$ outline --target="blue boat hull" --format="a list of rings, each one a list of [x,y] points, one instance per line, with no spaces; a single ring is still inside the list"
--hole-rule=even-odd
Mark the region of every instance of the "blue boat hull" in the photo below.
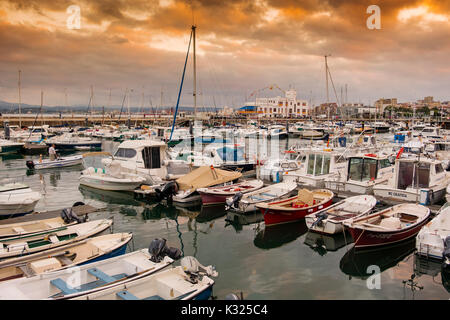
[[[104,260],[118,256],[125,254],[127,246],[128,246],[128,242],[127,242],[120,247],[110,252],[91,260],[85,262],[78,265],[84,265],[95,262]]]
[[[192,300],[207,300],[211,297],[212,291],[212,284],[211,286],[194,297],[193,298]]]

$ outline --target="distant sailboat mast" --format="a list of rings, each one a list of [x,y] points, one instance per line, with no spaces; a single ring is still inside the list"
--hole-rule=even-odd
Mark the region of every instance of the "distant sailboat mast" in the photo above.
[[[193,47],[193,88],[194,108],[194,121],[197,120],[197,108],[196,79],[196,26],[192,24]]]
[[[19,101],[19,128],[23,127],[21,125],[21,70],[18,70],[19,79],[18,81],[18,85]]]

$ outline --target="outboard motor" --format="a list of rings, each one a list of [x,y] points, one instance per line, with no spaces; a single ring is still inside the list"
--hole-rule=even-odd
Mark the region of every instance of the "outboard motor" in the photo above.
[[[444,262],[444,266],[445,264],[447,268],[450,268],[450,236],[447,236],[445,240],[444,241],[444,246],[443,257],[445,261]]]
[[[82,219],[76,215],[77,214],[73,211],[73,207],[79,206],[85,204],[82,202],[77,202],[70,208],[66,208],[61,211],[61,217],[67,225],[68,224],[74,221],[75,221],[78,223],[82,223],[87,221],[87,215]]]
[[[156,195],[157,200],[160,201],[164,199],[167,199],[168,201],[172,201],[173,196],[178,192],[178,186],[176,182],[174,181],[170,181],[164,185],[162,189],[157,188],[155,189]]]
[[[233,207],[233,208],[238,209],[238,207],[239,203],[243,196],[243,193],[241,192],[237,192],[231,199],[227,199],[225,209],[228,210]]]
[[[320,213],[318,213],[315,215],[317,219],[315,220],[311,226],[312,227],[316,226],[316,225],[320,227],[323,225],[322,220],[326,219],[329,216],[324,212]]]
[[[166,244],[166,239],[162,238],[156,238],[151,242],[148,250],[151,255],[150,261],[157,263],[163,260],[164,257],[167,256],[174,260],[178,260],[182,255],[181,251],[177,248],[172,247],[168,247]]]
[[[35,168],[34,163],[32,160],[27,160],[26,162],[26,166],[31,170]]]
[[[182,265],[183,270],[189,277],[189,281],[194,284],[198,282],[200,275],[204,275],[216,277],[219,275],[213,266],[208,266],[206,267],[199,263],[199,262],[195,257],[189,256],[188,257],[184,257],[180,262],[181,267]]]

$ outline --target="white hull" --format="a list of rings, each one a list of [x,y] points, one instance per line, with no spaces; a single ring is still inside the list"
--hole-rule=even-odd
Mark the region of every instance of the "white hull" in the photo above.
[[[143,183],[141,182],[131,182],[109,181],[103,180],[95,177],[81,176],[80,179],[80,184],[83,185],[98,189],[110,191],[132,191],[138,187]]]
[[[37,203],[41,198],[41,193],[33,191],[29,188],[24,185],[18,184],[11,184],[6,186],[5,184],[6,190],[0,193],[0,215],[5,216],[29,213],[33,211]]]
[[[52,161],[50,160],[45,160],[41,162],[37,161],[34,162],[34,168],[37,170],[41,169],[54,168],[73,166],[82,164],[82,156],[75,156],[73,157],[67,157]]]
[[[33,212],[39,200],[40,199],[38,199],[26,204],[20,202],[14,203],[13,202],[8,204],[0,203],[0,216],[8,216],[13,215],[24,214]]]
[[[379,185],[374,187],[373,191],[375,196],[384,198],[388,198],[408,202],[416,202],[421,200],[421,191],[412,189],[408,190],[401,190],[382,185]],[[445,187],[441,187],[440,189],[436,188],[430,189],[434,192],[431,192],[432,196],[429,203],[434,204],[442,200],[445,194]]]

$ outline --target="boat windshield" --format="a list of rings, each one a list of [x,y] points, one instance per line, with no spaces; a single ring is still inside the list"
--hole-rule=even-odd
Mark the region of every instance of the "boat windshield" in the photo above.
[[[329,155],[317,154],[311,154],[308,156],[308,160],[307,173],[315,176],[320,175],[328,174],[330,169],[330,157]]]
[[[377,175],[377,160],[368,158],[351,158],[348,173],[348,180],[363,181],[375,180]]]
[[[428,188],[429,184],[429,179],[430,165],[425,163],[419,163],[418,165],[412,162],[407,162],[403,161],[399,163],[399,171],[397,183],[397,188],[403,190],[404,190],[410,187],[416,188],[418,184],[419,188]]]
[[[220,158],[224,161],[243,161],[245,160],[244,155],[244,148],[240,147],[238,148],[225,147],[217,149],[217,152]]]
[[[114,156],[115,157],[127,158],[131,158],[135,157],[137,153],[136,150],[127,148],[119,148],[116,152]]]

